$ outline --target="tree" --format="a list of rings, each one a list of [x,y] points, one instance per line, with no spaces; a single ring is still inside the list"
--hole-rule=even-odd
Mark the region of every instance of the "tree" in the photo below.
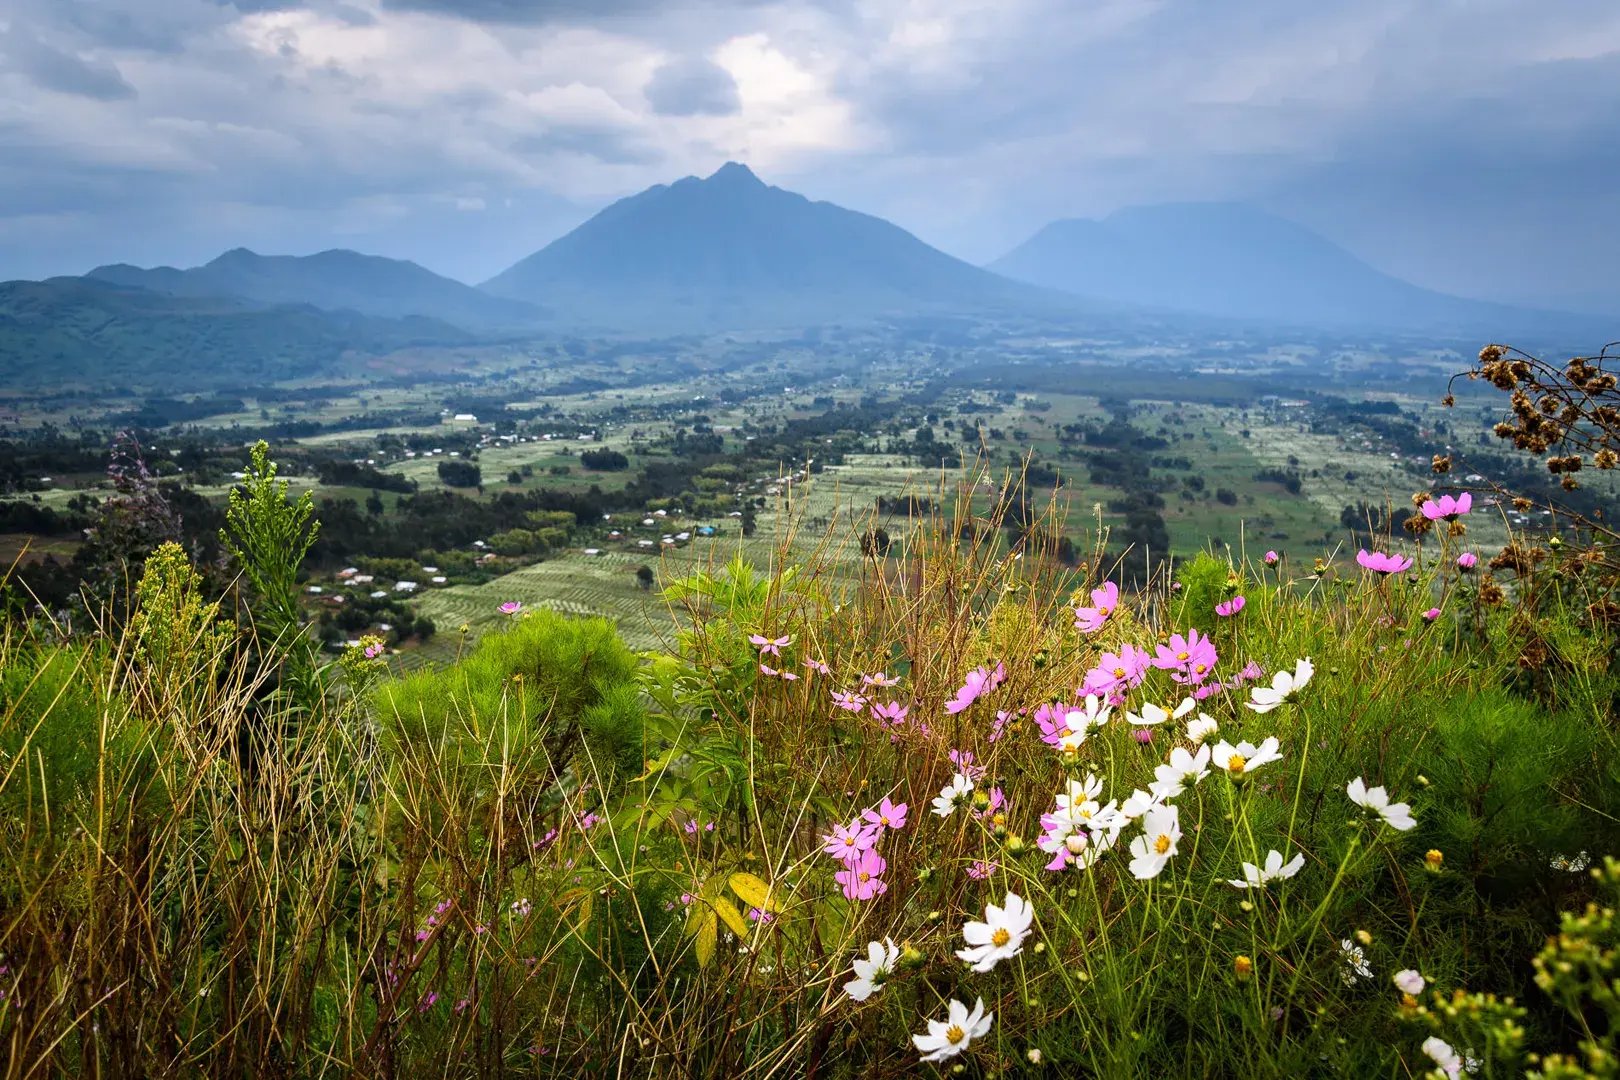
[[[449,487],[476,488],[482,485],[481,469],[475,462],[452,459],[440,461],[437,466],[437,472],[441,481]]]
[[[628,469],[630,463],[628,458],[621,452],[610,449],[588,450],[580,454],[580,461],[585,468],[598,471],[622,471]]]
[[[643,565],[636,570],[636,576],[639,586],[644,590],[650,590],[654,582],[654,573],[648,565]]]

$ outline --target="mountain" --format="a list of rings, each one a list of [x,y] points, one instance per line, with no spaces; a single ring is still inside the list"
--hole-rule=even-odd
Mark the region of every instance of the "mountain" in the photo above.
[[[119,263],[90,270],[89,278],[183,297],[237,297],[263,304],[305,304],[331,311],[350,310],[366,315],[388,318],[421,316],[438,319],[470,330],[520,327],[534,323],[542,314],[536,306],[495,297],[409,262],[336,249],[308,256],[264,256],[241,247],[227,252],[203,266],[182,270],[169,267],[146,269]]]
[[[411,346],[462,344],[470,339],[464,330],[427,318],[383,319],[347,311],[330,313],[308,305],[264,306],[237,298],[179,296],[88,278],[61,277],[40,281],[0,281],[0,386],[66,385],[78,382],[132,387],[161,386],[171,392],[176,388],[240,387],[328,372],[360,355],[381,354]]]
[[[744,165],[730,162],[707,178],[690,177],[617,201],[569,233],[480,286],[493,295],[550,305],[564,317],[586,325],[616,328],[723,329],[856,321],[885,316],[978,312],[1062,306],[1067,302],[955,259],[887,221],[767,185]]]
[[[1464,299],[1425,289],[1379,271],[1310,229],[1248,206],[1218,202],[1129,207],[1100,220],[1071,219],[1053,222],[988,268],[1011,278],[1104,300],[1218,316],[1297,325],[1397,329],[1456,333],[1491,341],[1507,330],[1578,329],[1599,323],[1594,317],[1544,312]]]

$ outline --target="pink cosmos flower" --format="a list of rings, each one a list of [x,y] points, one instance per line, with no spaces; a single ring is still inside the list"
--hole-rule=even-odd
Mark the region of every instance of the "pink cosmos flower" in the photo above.
[[[891,687],[899,683],[899,676],[889,676],[885,673],[881,672],[874,675],[862,675],[862,686]]]
[[[1216,605],[1215,612],[1220,617],[1232,617],[1242,610],[1246,603],[1245,596],[1237,595],[1228,600]]]
[[[835,825],[832,832],[823,836],[824,845],[823,849],[826,854],[849,863],[861,854],[872,849],[879,835],[879,828],[858,819],[846,825]]]
[[[998,864],[993,861],[979,860],[971,865],[967,872],[969,877],[976,880],[985,880],[998,869]]]
[[[1464,552],[1457,557],[1457,565],[1459,569],[1465,572],[1471,571],[1477,564],[1477,556],[1471,552]]]
[[[898,830],[904,827],[907,820],[908,806],[904,803],[894,804],[890,798],[886,797],[879,805],[863,812],[863,819],[879,830]]]
[[[1367,569],[1382,574],[1402,573],[1413,565],[1412,558],[1393,554],[1370,552],[1362,548],[1357,555],[1357,563]]]
[[[749,642],[757,647],[761,655],[772,655],[780,657],[780,649],[791,643],[791,636],[784,636],[776,638],[769,638],[756,634],[750,636]]]
[[[382,642],[377,642],[365,647],[364,652],[364,656],[368,659],[375,659],[383,653],[385,647]]]
[[[1429,622],[1435,621],[1441,614],[1440,608],[1432,608],[1422,613],[1422,617]]]
[[[1281,558],[1280,554],[1274,550],[1268,550],[1264,556],[1264,561],[1267,566],[1275,566],[1280,562]]]
[[[1455,498],[1449,494],[1441,496],[1438,500],[1432,499],[1425,501],[1420,507],[1420,512],[1430,521],[1446,520],[1453,521],[1471,510],[1471,493],[1465,492]]]
[[[970,672],[966,677],[963,686],[957,690],[955,697],[945,705],[947,714],[956,714],[965,710],[982,694],[996,687],[1005,677],[1005,667],[999,663],[994,672],[984,665]]]
[[[989,818],[1002,809],[1005,804],[1005,796],[1001,787],[995,785],[989,792],[987,805],[983,810],[975,811],[975,815],[982,819]]]
[[[1105,695],[1140,685],[1151,662],[1151,657],[1143,650],[1133,645],[1125,645],[1118,653],[1106,652],[1100,657],[1098,665],[1087,673],[1082,688],[1084,692]]]
[[[871,707],[871,711],[875,719],[887,726],[899,727],[905,723],[909,708],[896,701],[879,705],[874,703]]]
[[[998,710],[993,721],[988,737],[988,741],[995,742],[1002,738],[1005,733],[1006,726],[1014,719],[1015,714],[1006,710]]]
[[[823,661],[812,658],[804,660],[804,666],[819,674],[825,676],[830,675],[830,667]]]
[[[501,613],[510,615],[515,614],[522,609],[522,603],[517,601],[507,601],[498,606]]]
[[[1154,667],[1171,672],[1173,680],[1185,684],[1201,684],[1212,671],[1218,659],[1218,654],[1209,639],[1193,629],[1185,636],[1178,634],[1172,635],[1168,642],[1157,647],[1156,655],[1151,662]]]
[[[955,766],[956,770],[976,782],[984,775],[985,766],[975,764],[975,757],[972,752],[953,749],[948,752],[948,760]]]
[[[844,692],[834,691],[832,695],[835,706],[845,711],[858,712],[864,709],[867,704],[867,699],[862,695],[853,691]]]
[[[783,670],[774,669],[761,662],[759,669],[762,674],[768,677],[775,677],[780,678],[786,681],[797,681],[799,677],[797,674]]]
[[[1153,732],[1151,728],[1139,728],[1134,730],[1133,735],[1136,741],[1141,744],[1147,744],[1151,742],[1153,738]]]
[[[1066,717],[1070,707],[1061,703],[1044,703],[1036,708],[1033,717],[1041,733],[1042,740],[1053,746],[1060,746],[1063,739],[1070,731]]]
[[[1075,628],[1087,634],[1094,633],[1102,628],[1117,607],[1119,592],[1117,584],[1110,581],[1091,591],[1092,607],[1076,607],[1075,612]]]
[[[869,900],[887,891],[887,885],[879,876],[887,869],[886,861],[874,850],[866,850],[836,873],[834,878],[843,888],[844,895],[850,900]]]

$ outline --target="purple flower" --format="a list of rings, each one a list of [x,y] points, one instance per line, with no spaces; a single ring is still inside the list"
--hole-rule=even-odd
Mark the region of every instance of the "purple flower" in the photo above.
[[[896,804],[886,796],[879,806],[864,811],[862,816],[865,821],[879,830],[900,830],[906,825],[908,806],[904,803]]]
[[[783,636],[775,638],[768,638],[754,633],[749,639],[750,643],[756,646],[761,655],[767,654],[780,657],[780,649],[791,643],[791,636]]]
[[[852,862],[875,845],[880,831],[876,826],[864,823],[858,819],[846,825],[835,825],[832,832],[822,837],[824,844],[823,850],[826,854],[847,862]]]
[[[1464,492],[1459,496],[1443,495],[1438,500],[1432,499],[1425,501],[1419,508],[1424,517],[1432,521],[1444,520],[1453,521],[1471,510],[1471,493]]]
[[[1228,600],[1216,605],[1215,612],[1220,617],[1230,617],[1235,615],[1243,609],[1246,603],[1245,596],[1237,595]]]
[[[1471,552],[1464,552],[1457,557],[1457,566],[1464,572],[1471,571],[1477,564],[1478,560],[1476,555]]]
[[[964,711],[982,694],[994,688],[1005,678],[1005,667],[999,664],[993,673],[987,666],[981,666],[968,674],[962,687],[958,689],[953,699],[945,704],[947,714],[955,714]]]
[[[835,874],[835,879],[843,888],[844,895],[850,900],[868,900],[887,891],[887,884],[881,880],[881,874],[887,869],[886,861],[873,850],[866,850],[855,859],[845,864],[844,868]]]
[[[835,690],[832,694],[835,707],[847,711],[858,712],[865,708],[867,704],[866,697],[854,691],[841,692]]]
[[[1268,550],[1264,556],[1264,561],[1267,566],[1275,566],[1280,562],[1281,558],[1280,554],[1274,550]]]
[[[967,872],[969,877],[978,880],[985,880],[996,871],[999,866],[994,861],[978,860],[971,865]]]
[[[896,701],[883,704],[873,704],[871,708],[872,716],[885,726],[898,727],[905,723],[910,708]]]
[[[1172,678],[1179,683],[1190,684],[1202,683],[1212,671],[1218,659],[1217,653],[1210,640],[1194,628],[1185,636],[1178,634],[1172,635],[1168,642],[1157,647],[1156,656],[1151,662],[1154,667],[1172,672]]]
[[[1146,744],[1151,743],[1153,736],[1153,732],[1151,728],[1139,728],[1134,730],[1133,735],[1136,741],[1141,744]]]
[[[510,615],[515,614],[520,611],[522,607],[522,603],[517,601],[510,601],[502,603],[498,609],[504,614]]]
[[[1086,674],[1083,686],[1084,692],[1105,695],[1140,685],[1152,660],[1144,650],[1127,644],[1117,653],[1106,652],[1100,657],[1098,665]]]
[[[1117,584],[1110,581],[1091,591],[1092,607],[1076,607],[1075,612],[1075,628],[1087,634],[1093,633],[1101,629],[1117,607],[1119,592]]]
[[[1425,621],[1432,622],[1436,620],[1441,614],[1440,608],[1432,608],[1422,613],[1422,617]]]
[[[1402,573],[1413,565],[1412,558],[1393,554],[1370,552],[1362,548],[1357,555],[1357,562],[1364,568],[1382,574]]]

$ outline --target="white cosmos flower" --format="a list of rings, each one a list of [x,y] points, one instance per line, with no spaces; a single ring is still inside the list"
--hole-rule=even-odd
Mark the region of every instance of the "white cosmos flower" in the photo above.
[[[1207,746],[1200,746],[1196,753],[1192,753],[1179,746],[1172,750],[1168,762],[1155,767],[1155,782],[1151,786],[1152,793],[1162,801],[1176,797],[1190,784],[1199,783],[1208,776],[1212,750]]]
[[[1155,792],[1136,789],[1119,807],[1119,813],[1126,822],[1141,818],[1149,811],[1165,800]]]
[[[1282,880],[1291,878],[1297,874],[1303,866],[1304,858],[1302,853],[1285,863],[1282,853],[1272,849],[1267,856],[1263,867],[1247,862],[1241,863],[1243,875],[1243,879],[1228,879],[1228,883],[1234,887],[1247,889],[1262,888],[1274,880]]]
[[[1372,970],[1366,961],[1363,949],[1348,939],[1341,939],[1341,959],[1340,977],[1346,986],[1354,986],[1360,979],[1372,978]]]
[[[1091,728],[1100,727],[1106,724],[1111,715],[1112,707],[1096,694],[1088,694],[1085,698],[1083,706],[1072,709],[1065,713],[1064,720],[1070,731],[1083,733]]]
[[[1427,984],[1425,978],[1417,971],[1413,969],[1402,969],[1391,978],[1395,986],[1404,993],[1414,996],[1421,994]]]
[[[1176,852],[1177,844],[1182,835],[1179,825],[1177,807],[1165,805],[1152,807],[1142,819],[1143,834],[1133,840],[1130,846],[1132,857],[1128,868],[1137,879],[1146,880],[1157,876]]]
[[[1424,1054],[1434,1061],[1439,1071],[1448,1077],[1457,1077],[1462,1070],[1464,1065],[1462,1058],[1447,1042],[1435,1036],[1430,1036],[1424,1040],[1421,1047]]]
[[[1064,793],[1057,796],[1056,802],[1060,811],[1065,811],[1073,806],[1098,800],[1103,792],[1103,782],[1095,774],[1089,773],[1082,782],[1072,779],[1067,780]]]
[[[1009,891],[1003,905],[986,904],[984,922],[970,921],[963,926],[963,935],[969,947],[957,951],[956,956],[972,965],[973,972],[989,972],[999,961],[1017,955],[1021,950],[1023,941],[1028,934],[1033,920],[1033,908],[1026,900]]]
[[[856,978],[844,984],[844,992],[855,1001],[864,1001],[881,988],[892,972],[900,956],[900,949],[888,937],[881,942],[873,941],[869,943],[866,959],[856,958],[852,965]]]
[[[967,801],[974,789],[973,781],[963,773],[957,773],[949,783],[932,802],[932,812],[942,818],[950,815],[954,809]]]
[[[1269,712],[1294,697],[1310,680],[1314,672],[1314,666],[1308,657],[1297,661],[1294,671],[1280,670],[1275,673],[1270,687],[1258,686],[1251,688],[1251,701],[1246,703],[1251,710],[1261,713]]]
[[[1278,739],[1273,736],[1265,739],[1258,747],[1246,741],[1233,745],[1222,739],[1214,748],[1212,756],[1215,766],[1226,770],[1234,779],[1246,776],[1265,764],[1281,759]]]
[[[1186,729],[1187,738],[1196,745],[1200,745],[1211,736],[1218,732],[1219,726],[1216,720],[1207,714],[1201,713],[1194,719],[1187,722]]]
[[[1190,713],[1196,706],[1195,699],[1187,697],[1171,712],[1154,703],[1147,703],[1142,706],[1141,713],[1127,712],[1128,722],[1135,726],[1156,726],[1170,720],[1179,720]]]
[[[1399,831],[1411,830],[1416,824],[1407,803],[1390,803],[1388,794],[1382,786],[1367,788],[1362,777],[1358,777],[1347,784],[1347,793],[1351,801],[1376,814],[1389,826]]]
[[[947,1019],[943,1021],[927,1020],[928,1035],[913,1035],[914,1046],[922,1052],[922,1062],[939,1062],[949,1059],[968,1047],[973,1039],[984,1036],[991,1029],[994,1013],[984,1013],[984,1002],[979,997],[971,1011],[960,1001],[953,999],[948,1003]]]

